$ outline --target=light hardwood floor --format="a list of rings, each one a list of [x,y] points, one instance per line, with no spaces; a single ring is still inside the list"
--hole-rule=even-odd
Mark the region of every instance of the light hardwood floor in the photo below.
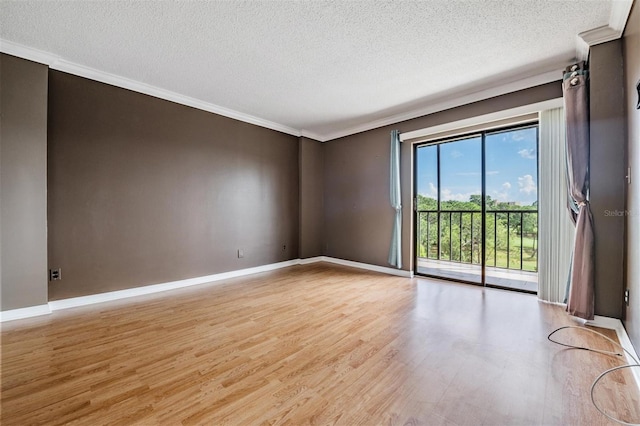
[[[325,264],[313,264],[231,280],[224,284],[206,285],[83,308],[55,312],[48,316],[2,324],[1,425],[60,424],[109,425],[280,424],[507,425],[511,424],[614,425],[594,409],[589,398],[589,386],[602,370],[623,363],[612,357],[586,351],[562,348],[547,341],[546,335],[557,327],[574,324],[559,307],[539,303],[535,296],[434,280],[401,278]],[[597,395],[608,409],[623,411],[628,420],[639,419],[640,403],[628,374],[616,378],[616,384],[604,383]],[[571,338],[603,348],[610,346],[586,335]]]

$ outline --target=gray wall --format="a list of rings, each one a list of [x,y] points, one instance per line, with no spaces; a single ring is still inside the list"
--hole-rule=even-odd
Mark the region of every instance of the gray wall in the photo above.
[[[301,136],[299,148],[300,192],[300,258],[308,258],[323,255],[323,175],[324,165],[322,143]]]
[[[390,153],[390,130],[395,129],[406,132],[556,98],[562,97],[560,82],[554,82],[447,110],[410,120],[327,142],[324,147],[324,219],[325,255],[382,266],[389,266],[387,260],[394,212],[389,203],[389,182],[388,173]],[[403,217],[402,245],[403,269],[412,270],[410,256],[412,243],[411,228],[412,213],[411,208],[411,166],[412,146],[403,142],[401,156],[401,169]]]
[[[46,196],[47,184],[46,177],[47,139],[47,67],[0,53],[0,114],[1,118],[0,135],[0,235],[1,246],[0,267],[1,271],[0,282],[0,310],[7,310],[47,304],[47,235]]]
[[[590,168],[590,200],[594,223],[596,251],[595,314],[621,319],[623,300],[624,224],[625,174],[625,135],[622,44],[621,39],[591,47],[589,64],[590,74],[590,116],[591,124],[590,135],[591,139]],[[620,216],[611,212],[621,212]]]
[[[299,203],[298,138],[203,111],[52,70],[49,75],[49,168],[48,173],[49,267],[62,269],[62,280],[50,283],[50,300],[86,295],[225,272],[298,258]],[[237,249],[244,249],[244,258],[238,259]]]
[[[635,85],[640,81],[640,7],[637,1],[633,8],[624,34],[623,45],[625,80],[628,162],[632,170],[632,182],[627,189],[627,213],[626,281],[630,294],[630,303],[626,310],[624,323],[628,333],[637,351],[640,351],[640,110],[636,109],[638,98]]]

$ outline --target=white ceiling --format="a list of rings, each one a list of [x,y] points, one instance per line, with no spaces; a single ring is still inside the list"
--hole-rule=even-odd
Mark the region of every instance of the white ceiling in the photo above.
[[[189,99],[186,103],[290,133],[303,134],[325,140],[367,128],[392,117],[407,117],[436,103],[528,78],[559,79],[564,66],[575,58],[577,34],[609,24],[613,0],[587,1],[510,0],[373,2],[319,1],[239,1],[191,2],[103,1],[81,2],[55,1],[0,1],[0,35],[3,51],[9,53],[29,51],[36,60],[38,55],[58,64],[58,69],[68,69],[101,80],[152,93],[157,89],[158,96],[176,100]]]

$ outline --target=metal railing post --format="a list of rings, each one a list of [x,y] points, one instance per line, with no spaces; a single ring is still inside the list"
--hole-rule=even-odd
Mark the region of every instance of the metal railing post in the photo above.
[[[520,266],[520,270],[523,270],[523,235],[524,231],[523,212],[521,212],[520,215]]]
[[[510,212],[507,212],[507,269],[510,269]]]

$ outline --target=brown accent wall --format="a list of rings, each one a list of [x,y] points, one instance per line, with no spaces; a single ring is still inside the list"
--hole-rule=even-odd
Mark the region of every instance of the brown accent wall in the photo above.
[[[596,252],[595,276],[595,314],[621,319],[623,302],[624,222],[625,177],[626,173],[625,160],[625,137],[622,41],[619,39],[591,47],[589,64],[590,76],[590,145],[590,201],[594,224]]]
[[[636,1],[631,12],[624,34],[623,43],[624,72],[625,76],[625,95],[627,134],[627,147],[628,165],[631,169],[632,182],[627,188],[627,211],[626,280],[626,286],[629,290],[630,302],[628,307],[626,307],[624,324],[636,351],[640,351],[640,110],[636,108],[638,97],[636,85],[640,80],[640,3]]]
[[[50,301],[201,276],[298,258],[299,201],[298,138],[185,106],[56,71],[49,71],[48,179],[49,267],[62,268],[62,280],[49,284]],[[244,258],[238,258],[237,249],[244,250]]]
[[[334,257],[388,267],[387,260],[394,212],[389,203],[389,186],[390,130],[395,129],[406,132],[556,98],[562,97],[561,85],[559,81],[481,101],[327,142],[324,147],[325,175],[324,180],[325,254]],[[401,173],[403,216],[402,245],[403,269],[412,270],[411,248],[412,244],[411,225],[412,216],[411,205],[411,184],[412,148],[410,144],[403,143],[401,155]]]
[[[47,240],[46,193],[47,187],[46,172],[47,136],[47,66],[3,54],[0,54],[0,237],[1,244],[0,267],[0,310],[8,310],[47,304]]]
[[[323,169],[324,165],[322,143],[305,137],[301,137],[299,146],[300,194],[300,258],[308,258],[322,255],[323,229]]]
[[[390,156],[389,133],[386,129],[378,129],[324,143],[324,149],[324,251],[328,256],[376,265],[388,266],[387,259],[393,220],[393,211],[389,204],[389,160]]]

